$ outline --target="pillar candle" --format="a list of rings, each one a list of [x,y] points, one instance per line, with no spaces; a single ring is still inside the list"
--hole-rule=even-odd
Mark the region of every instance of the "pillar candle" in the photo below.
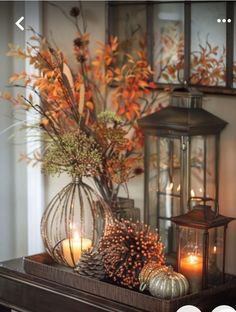
[[[166,215],[167,218],[171,218],[171,207],[172,209],[171,201],[171,195],[173,187],[173,183],[171,183],[167,185],[166,190],[166,201],[165,205]],[[167,229],[171,226],[171,221],[166,221],[166,225]]]
[[[70,239],[65,239],[62,243],[63,255],[65,259],[69,266],[73,267],[78,263],[82,253],[82,251],[85,251],[92,247],[92,242],[90,239],[84,238],[74,237]]]
[[[203,259],[201,256],[193,255],[188,255],[180,260],[180,271],[188,280],[190,284],[190,288],[191,292],[197,292],[201,290],[202,286],[202,275],[203,263]]]

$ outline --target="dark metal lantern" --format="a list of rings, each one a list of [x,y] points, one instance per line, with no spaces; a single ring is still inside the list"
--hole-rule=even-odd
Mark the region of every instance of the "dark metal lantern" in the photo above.
[[[185,214],[171,218],[172,220],[177,226],[177,240],[178,244],[177,249],[177,267],[178,271],[186,276],[190,283],[190,288],[192,292],[197,292],[211,285],[216,285],[225,281],[225,262],[226,240],[226,232],[228,224],[233,218],[220,215],[218,209],[218,204],[215,204],[214,210],[208,205],[206,203],[214,200],[197,197],[189,198],[189,211]],[[191,201],[198,201],[198,204],[191,210]]]
[[[202,94],[194,90],[183,87],[173,91],[171,95],[171,105],[162,109],[139,120],[139,124],[144,131],[145,143],[144,159],[145,173],[144,216],[144,221],[153,227],[158,228],[165,246],[167,261],[172,262],[171,259],[175,259],[176,245],[176,241],[174,225],[171,221],[172,217],[186,213],[187,209],[188,199],[192,196],[204,197],[205,198],[209,197],[218,201],[218,182],[219,146],[220,132],[228,123],[202,108]]]

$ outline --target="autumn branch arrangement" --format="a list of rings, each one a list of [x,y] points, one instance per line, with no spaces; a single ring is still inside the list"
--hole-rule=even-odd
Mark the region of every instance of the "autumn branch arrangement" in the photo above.
[[[78,64],[77,70],[73,72],[69,65],[69,61],[64,53],[31,28],[32,36],[26,50],[10,45],[9,56],[27,60],[38,74],[28,72],[14,73],[10,79],[11,84],[21,90],[28,89],[29,96],[19,93],[15,98],[8,92],[2,95],[2,99],[10,101],[15,107],[28,113],[32,112],[38,116],[37,120],[29,122],[24,125],[27,130],[31,129],[38,130],[38,138],[42,144],[41,150],[35,150],[33,155],[22,155],[29,162],[42,162],[42,171],[47,174],[57,175],[64,172],[72,176],[83,176],[92,177],[104,199],[111,205],[115,202],[120,186],[125,184],[129,179],[143,172],[142,161],[143,134],[137,123],[137,119],[154,111],[157,94],[154,90],[156,86],[151,80],[153,73],[150,67],[144,50],[136,51],[133,55],[126,54],[126,61],[123,65],[119,65],[119,42],[117,37],[112,37],[107,44],[99,43],[95,55],[91,56],[89,50],[90,37],[86,30],[86,24],[83,18],[82,8],[76,6],[69,12],[77,31],[73,44],[74,54]],[[80,24],[80,18],[82,22],[82,28]]]

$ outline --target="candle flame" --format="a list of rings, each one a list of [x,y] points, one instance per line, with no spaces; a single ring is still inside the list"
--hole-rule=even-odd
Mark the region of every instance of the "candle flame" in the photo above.
[[[73,238],[73,239],[77,240],[81,239],[80,238],[78,231],[74,231]]]
[[[215,255],[217,248],[215,245],[213,248],[213,252]]]
[[[180,183],[177,188],[177,192],[179,192],[181,188]]]
[[[191,191],[191,197],[195,197],[195,193],[193,189]]]
[[[198,262],[198,257],[195,255],[190,255],[189,258],[189,263],[193,264]]]
[[[69,226],[70,230],[75,230],[76,229],[76,225],[74,223],[70,223]]]
[[[166,188],[166,191],[172,191],[173,187],[173,182],[172,182],[168,184]]]

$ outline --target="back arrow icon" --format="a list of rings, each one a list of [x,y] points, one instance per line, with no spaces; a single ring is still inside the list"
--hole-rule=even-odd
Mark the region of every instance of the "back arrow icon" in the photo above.
[[[20,24],[24,19],[23,15],[15,24],[22,32],[24,29],[24,27]]]

